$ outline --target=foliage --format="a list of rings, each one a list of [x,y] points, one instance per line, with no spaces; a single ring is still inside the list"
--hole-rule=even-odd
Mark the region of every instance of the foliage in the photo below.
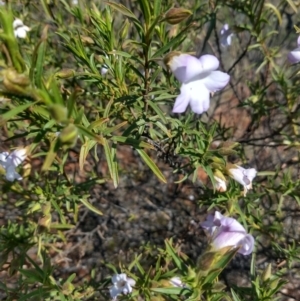
[[[134,279],[135,284],[132,294],[117,296],[122,300],[230,300],[237,301],[282,300],[280,292],[287,282],[287,274],[299,265],[299,238],[297,232],[289,233],[288,208],[298,208],[300,198],[298,173],[299,167],[299,84],[299,65],[289,65],[286,61],[287,54],[296,40],[296,30],[292,29],[298,7],[293,1],[277,1],[273,3],[264,0],[246,1],[235,0],[187,1],[156,0],[118,1],[81,1],[53,0],[27,1],[9,1],[0,7],[1,71],[0,98],[1,151],[9,151],[18,146],[27,149],[27,159],[22,165],[22,181],[7,182],[2,168],[0,205],[6,210],[18,210],[17,218],[2,224],[0,232],[0,260],[1,272],[7,279],[0,278],[1,299],[10,300],[108,300],[111,275],[121,271]],[[180,244],[165,236],[165,246],[142,245],[127,264],[105,263],[111,273],[100,279],[96,275],[97,267],[89,272],[88,278],[81,282],[75,273],[69,272],[60,277],[55,277],[55,270],[60,268],[53,259],[53,254],[59,251],[58,244],[67,245],[70,231],[77,229],[83,207],[99,215],[107,214],[92,200],[91,189],[97,185],[118,190],[124,174],[129,174],[132,170],[119,159],[124,146],[130,147],[140,162],[156,176],[163,186],[172,181],[181,184],[202,182],[197,204],[206,211],[219,210],[237,218],[255,238],[257,248],[253,254],[247,284],[228,285],[222,281],[222,273],[239,250],[239,246],[211,250],[209,240],[208,245],[196,261],[181,252]],[[170,113],[181,85],[166,65],[166,59],[179,52],[196,55],[213,54],[220,60],[220,69],[231,76],[230,84],[221,92],[213,96],[210,111],[199,116],[188,110],[182,114]],[[257,178],[253,182],[253,190],[244,195],[239,184],[229,171],[237,165],[248,164],[258,170]],[[24,40],[14,37],[13,18],[21,18],[31,29]],[[219,30],[226,21],[234,33],[232,45],[225,49],[221,44]],[[72,176],[66,171],[74,158],[80,170]],[[216,175],[228,183],[226,191],[219,191]],[[259,265],[257,258],[267,249],[267,260],[264,266]],[[177,287],[170,285],[170,278],[179,276],[183,284]],[[233,114],[238,114],[237,129],[234,125]],[[274,258],[279,258],[284,262],[277,267]],[[172,170],[172,177],[163,169],[167,166]],[[78,180],[79,173],[86,173],[83,180]],[[199,179],[200,172],[206,176]],[[93,166],[86,171],[87,164]]]

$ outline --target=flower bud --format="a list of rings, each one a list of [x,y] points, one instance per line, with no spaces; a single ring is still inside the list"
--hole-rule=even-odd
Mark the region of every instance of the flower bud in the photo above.
[[[174,25],[178,24],[189,17],[192,13],[191,11],[183,8],[172,8],[165,14],[165,18],[164,20],[168,23],[172,25]]]
[[[71,69],[63,69],[59,71],[55,74],[57,78],[66,79],[74,77],[75,73],[75,71]]]
[[[62,287],[62,293],[65,295],[69,295],[73,292],[75,288],[73,284],[69,282],[65,282]]]
[[[170,64],[173,58],[178,56],[182,53],[177,51],[173,51],[169,53],[163,58],[165,59],[163,59],[165,66],[167,66],[169,69],[169,64]]]
[[[197,265],[199,271],[208,271],[213,264],[214,264],[214,260],[215,258],[216,252],[206,252],[203,254],[198,258]]]
[[[69,124],[68,126],[63,129],[59,135],[59,139],[62,144],[68,148],[71,147],[75,146],[77,140],[78,132],[77,127],[73,124]]]
[[[215,189],[220,192],[225,192],[227,190],[226,179],[223,174],[220,170],[216,170],[214,173],[215,185]]]
[[[83,44],[88,45],[90,45],[95,44],[94,40],[90,37],[89,36],[85,36],[81,35],[80,38]]]
[[[129,31],[130,25],[129,21],[127,20],[129,19],[126,19],[120,31],[120,36],[121,40],[124,40],[127,36]]]
[[[28,94],[25,89],[29,86],[30,82],[28,77],[26,75],[17,73],[16,69],[10,68],[2,71],[3,79],[3,84],[6,90],[6,92],[16,94],[22,94],[20,95]]]
[[[211,156],[212,163],[210,164],[212,168],[219,170],[223,170],[226,164],[226,161],[225,163],[224,159],[214,156],[212,158]]]
[[[53,104],[50,108],[49,110],[51,114],[53,119],[55,119],[58,123],[62,123],[67,121],[67,116],[68,112],[66,107],[65,107],[60,104]]]
[[[48,214],[43,217],[39,219],[38,224],[41,227],[49,230],[50,228],[52,219],[51,214]]]
[[[276,279],[271,280],[270,284],[270,288],[274,290],[277,288],[278,288],[278,286],[280,279],[278,278],[274,278]]]
[[[220,142],[218,141],[214,141],[213,143],[219,142],[217,146],[218,149],[223,148],[233,149],[239,146],[240,144],[241,143],[230,140],[227,140],[225,141]]]
[[[15,69],[11,68],[10,68],[5,71],[4,75],[8,81],[9,81],[13,84],[15,84],[25,88],[25,87],[29,86],[30,82],[29,78],[27,75],[18,73]]]
[[[44,215],[49,215],[51,211],[51,204],[52,203],[48,202],[42,205],[42,211]]]
[[[269,263],[263,272],[261,276],[262,281],[265,282],[269,280],[272,274],[272,267],[270,263]]]
[[[226,148],[222,147],[218,149],[218,153],[221,155],[226,156],[232,155],[236,155],[238,153],[234,150],[229,148]]]

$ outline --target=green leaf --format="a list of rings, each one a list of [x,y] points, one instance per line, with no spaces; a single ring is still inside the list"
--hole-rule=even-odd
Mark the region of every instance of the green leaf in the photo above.
[[[148,28],[150,23],[151,17],[151,12],[149,4],[151,2],[148,0],[138,0],[139,4],[145,20],[146,25]]]
[[[103,214],[100,210],[95,207],[90,203],[83,197],[84,198],[81,198],[79,199],[81,203],[82,203],[90,210],[99,215],[103,215]]]
[[[43,75],[43,65],[45,60],[46,46],[46,37],[47,27],[46,27],[43,32],[44,36],[38,43],[35,48],[33,52],[33,56],[32,63],[30,70],[30,77],[31,81],[35,83],[35,84],[38,88],[42,88],[43,86],[42,82],[43,78],[42,73]]]
[[[204,277],[203,278],[202,285],[209,283],[213,283],[218,276],[222,271],[228,264],[236,254],[238,252],[239,248],[232,248],[232,249],[228,251],[224,254],[222,252],[216,253],[216,258],[219,260],[215,261],[214,259],[214,263],[213,266],[210,267],[210,270],[208,274]],[[202,254],[205,255],[205,254],[206,253]],[[202,272],[201,270],[200,273]]]
[[[235,293],[233,289],[231,289],[231,293],[234,301],[241,301],[241,300],[236,293]]]
[[[103,139],[101,136],[94,133],[88,129],[83,126],[76,124],[76,126],[80,134],[89,138],[96,141],[97,142],[101,144],[105,143],[103,141],[104,137]]]
[[[143,31],[144,31],[142,24],[140,22],[136,16],[127,8],[124,5],[115,3],[113,2],[104,2],[108,5],[114,9],[118,11],[132,20],[137,27]]]
[[[292,8],[295,12],[296,14],[297,12],[297,7],[295,5],[293,0],[286,0],[288,3]]]
[[[278,19],[279,24],[280,26],[282,22],[282,18],[280,13],[278,9],[273,4],[269,3],[264,3],[264,7],[265,5],[266,7],[271,9],[277,17]]]
[[[167,183],[167,182],[164,176],[160,170],[150,157],[149,157],[145,151],[140,149],[136,149],[136,150],[144,161],[153,172],[162,182]]]
[[[48,91],[50,92],[53,103],[60,104],[64,106],[64,101],[61,94],[60,90],[56,81],[53,77],[50,84],[50,89]]]
[[[50,296],[47,288],[41,288],[41,287],[29,293],[21,296],[18,300],[19,301],[37,300],[46,300],[46,297]],[[34,297],[36,298],[33,298]]]
[[[87,155],[88,155],[90,150],[97,144],[97,142],[93,140],[87,140],[81,147],[80,151],[79,162],[79,166],[80,170],[83,170],[84,164],[86,160]]]
[[[154,110],[164,123],[167,123],[166,117],[165,117],[163,112],[162,111],[155,103],[150,100],[147,100],[148,103],[150,107]]]
[[[182,273],[182,274],[186,274],[188,271],[188,269],[186,265],[181,258],[177,255],[176,251],[173,247],[172,244],[172,240],[165,239],[165,244],[167,253],[171,256],[174,262],[177,267]]]
[[[28,103],[23,105],[20,105],[5,113],[1,116],[1,123],[4,121],[2,120],[6,121],[14,117],[20,113],[24,111],[28,108],[34,104],[36,104],[33,102]]]
[[[155,149],[152,145],[146,142],[139,140],[124,136],[114,136],[111,138],[114,142],[118,142],[133,146],[135,148],[142,148],[151,149]]]
[[[175,287],[167,287],[163,288],[151,288],[151,291],[163,294],[172,295],[184,295],[191,292],[191,290],[187,288]]]
[[[178,44],[184,41],[186,37],[185,38],[185,33],[190,27],[191,26],[187,26],[186,28],[181,31],[178,35],[158,50],[151,58],[151,60],[153,60],[160,57],[170,50],[171,48],[177,44]]]
[[[157,17],[161,14],[161,0],[154,0],[153,9],[154,16]]]
[[[118,185],[119,180],[118,173],[117,165],[116,160],[116,149],[114,148],[110,149],[107,139],[103,138],[103,144],[106,158],[107,162],[111,177],[113,181],[113,182],[115,189]]]
[[[46,158],[44,162],[42,167],[42,171],[50,170],[49,169],[55,159],[57,152],[58,146],[59,148],[59,143],[57,139],[56,139],[51,142],[51,143],[49,151],[47,153]]]

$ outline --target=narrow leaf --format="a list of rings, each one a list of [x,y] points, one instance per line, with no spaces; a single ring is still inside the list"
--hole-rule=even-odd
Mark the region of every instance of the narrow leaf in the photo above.
[[[103,138],[103,144],[106,158],[108,166],[113,183],[115,188],[118,186],[118,174],[117,165],[115,161],[115,151],[111,150],[109,145],[107,139]]]
[[[167,183],[167,182],[164,176],[160,170],[150,157],[149,157],[145,151],[140,149],[136,149],[136,150],[140,155],[141,157],[145,162],[148,166],[153,172],[162,182]]]
[[[100,210],[95,207],[84,198],[81,198],[79,199],[81,203],[82,203],[90,210],[99,215],[103,215],[103,214]]]

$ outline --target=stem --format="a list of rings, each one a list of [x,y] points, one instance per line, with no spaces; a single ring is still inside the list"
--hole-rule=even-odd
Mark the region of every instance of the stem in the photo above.
[[[4,40],[5,43],[8,50],[9,56],[7,59],[9,63],[11,62],[18,73],[22,73],[25,69],[25,64],[19,51],[19,47],[16,39],[14,35],[13,26],[12,28],[13,20],[13,16],[11,10],[2,9],[1,11],[0,9],[0,19],[3,29],[4,33],[0,35],[0,38]]]

